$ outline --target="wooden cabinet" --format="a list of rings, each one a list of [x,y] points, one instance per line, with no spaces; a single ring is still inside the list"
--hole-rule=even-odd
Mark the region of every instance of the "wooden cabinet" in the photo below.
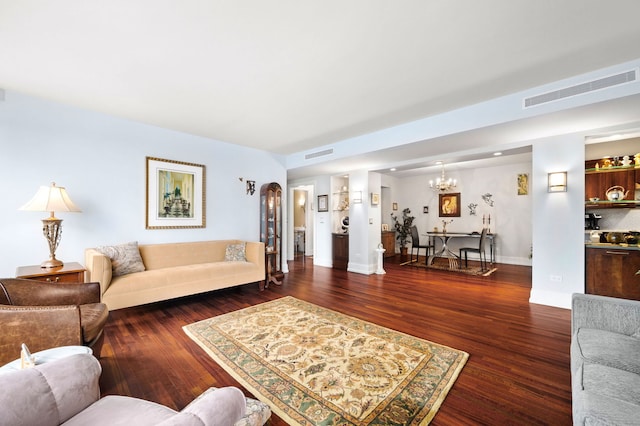
[[[636,271],[640,270],[640,250],[633,250],[623,247],[613,247],[609,248],[586,248],[586,293],[621,298],[640,300],[640,275],[635,275]]]
[[[595,163],[599,160],[590,160],[585,162],[585,203],[588,208],[634,208],[640,204],[634,200],[635,194],[636,183],[640,183],[640,168],[636,168],[632,166],[624,167],[595,168]],[[607,198],[606,193],[608,189],[615,186],[619,186],[629,191],[624,200],[614,202],[610,202]],[[599,201],[595,202],[590,201],[591,198],[599,198]]]
[[[349,256],[349,234],[332,233],[333,268],[338,269],[347,270],[348,266]]]
[[[389,257],[393,257],[395,254],[395,231],[382,231],[381,238],[381,242],[385,250],[384,255],[385,258]]]
[[[19,278],[57,283],[81,283],[85,282],[85,269],[81,264],[73,262],[69,262],[58,268],[43,268],[39,265],[25,266],[18,267],[16,271],[16,277]]]
[[[282,189],[278,183],[274,182],[262,185],[260,193],[260,241],[265,243],[265,288],[272,282],[277,285],[280,285],[284,275],[282,271],[282,215],[283,210],[282,203]]]

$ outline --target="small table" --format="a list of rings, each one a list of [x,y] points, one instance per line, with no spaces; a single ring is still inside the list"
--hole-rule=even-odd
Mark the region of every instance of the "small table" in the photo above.
[[[62,346],[48,349],[38,352],[32,354],[35,359],[36,365],[39,365],[69,356],[77,354],[91,354],[93,353],[91,348],[84,346]],[[0,368],[0,373],[2,372],[20,370],[21,364],[21,359],[19,358],[5,365]]]
[[[79,263],[73,262],[69,262],[60,267],[54,268],[44,268],[38,265],[22,266],[18,267],[16,271],[16,277],[26,279],[56,283],[81,283],[85,282],[85,275],[86,269]]]
[[[430,239],[439,238],[442,244],[442,246],[440,250],[427,258],[427,265],[431,265],[433,261],[436,257],[445,257],[449,259],[450,268],[457,268],[458,264],[459,256],[452,252],[447,246],[447,244],[451,238],[480,238],[481,234],[480,233],[452,232],[427,232],[427,235]],[[488,234],[487,232],[486,237],[490,242],[490,257],[491,263],[495,263],[495,254],[494,250],[496,234],[494,233]]]

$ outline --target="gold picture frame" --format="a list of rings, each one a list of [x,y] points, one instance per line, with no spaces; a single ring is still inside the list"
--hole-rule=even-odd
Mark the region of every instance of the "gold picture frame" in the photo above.
[[[163,229],[206,228],[206,217],[205,166],[197,164],[151,157],[146,157],[146,220],[145,225],[146,229]]]
[[[379,205],[380,201],[380,195],[377,193],[371,193],[371,205]]]
[[[439,217],[461,217],[460,208],[460,193],[449,193],[447,194],[439,194]]]

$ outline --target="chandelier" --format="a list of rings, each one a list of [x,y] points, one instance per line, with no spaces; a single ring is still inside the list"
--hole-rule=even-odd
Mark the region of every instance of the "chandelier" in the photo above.
[[[435,182],[431,179],[429,182],[430,187],[435,191],[441,191],[443,192],[455,188],[457,184],[457,180],[451,178],[447,179],[445,176],[444,163],[440,162],[442,168],[441,173],[441,177],[437,178]]]

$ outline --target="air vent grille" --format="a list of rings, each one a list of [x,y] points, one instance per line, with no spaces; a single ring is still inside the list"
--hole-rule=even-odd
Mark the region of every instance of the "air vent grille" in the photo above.
[[[634,69],[629,71],[576,85],[550,92],[530,97],[524,99],[524,108],[528,108],[546,103],[568,98],[582,94],[636,81],[638,77],[638,70]]]
[[[323,156],[328,155],[333,153],[333,149],[325,149],[327,150],[319,151],[314,153],[306,154],[305,156],[305,160],[306,160]]]

